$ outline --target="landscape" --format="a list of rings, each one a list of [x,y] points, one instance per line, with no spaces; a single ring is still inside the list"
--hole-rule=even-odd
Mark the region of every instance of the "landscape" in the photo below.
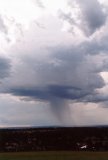
[[[3,160],[12,160],[23,159],[27,160],[32,159],[37,159],[41,160],[43,159],[47,160],[51,159],[54,160],[58,159],[69,160],[71,159],[80,160],[83,158],[85,160],[92,160],[96,159],[100,160],[104,159],[107,160],[108,156],[108,127],[102,126],[99,126],[95,127],[49,127],[41,128],[43,127],[37,128],[12,128],[4,129],[0,130],[0,159]]]
[[[108,0],[0,0],[0,160],[108,160]]]

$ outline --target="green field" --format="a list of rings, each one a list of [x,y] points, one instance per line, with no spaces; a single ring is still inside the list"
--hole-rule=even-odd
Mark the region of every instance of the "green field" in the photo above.
[[[30,152],[26,153],[28,152],[24,153],[0,153],[0,160],[108,160],[108,152],[32,152],[34,153]]]

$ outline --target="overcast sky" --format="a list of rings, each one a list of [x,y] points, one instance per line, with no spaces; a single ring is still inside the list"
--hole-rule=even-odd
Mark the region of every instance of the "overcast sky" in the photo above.
[[[0,127],[27,126],[52,126],[56,125],[69,126],[96,125],[108,124],[108,43],[108,0],[0,0]]]

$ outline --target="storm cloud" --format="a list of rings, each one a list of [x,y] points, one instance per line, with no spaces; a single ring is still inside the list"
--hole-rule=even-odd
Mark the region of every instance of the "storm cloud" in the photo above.
[[[13,41],[9,45],[3,41],[0,47],[1,52],[0,61],[0,96],[2,102],[6,104],[1,98],[3,95],[8,97],[7,106],[9,101],[11,110],[15,113],[14,108],[11,108],[11,101],[17,104],[21,105],[19,113],[21,112],[21,107],[25,106],[23,111],[26,115],[26,104],[29,111],[31,104],[35,107],[36,117],[37,117],[39,107],[44,110],[46,115],[42,114],[43,118],[54,116],[59,124],[69,124],[74,123],[73,120],[79,114],[74,115],[75,108],[73,107],[79,104],[79,108],[75,111],[78,113],[80,108],[85,109],[85,114],[86,112],[89,116],[90,110],[100,111],[99,107],[103,108],[103,104],[108,102],[108,97],[107,91],[108,83],[108,44],[107,46],[108,38],[108,31],[107,33],[108,24],[107,13],[104,9],[103,5],[97,0],[77,0],[71,1],[65,0],[61,0],[57,3],[56,1],[49,1],[45,0],[44,2],[39,0],[27,1],[27,10],[24,10],[25,0],[22,7],[21,1],[16,1],[21,9],[25,11],[23,16],[19,11],[18,14],[13,15],[14,9],[12,13],[9,9],[10,15],[6,13],[8,18],[1,16],[0,19],[0,31],[6,34],[9,33],[9,38]],[[92,107],[91,108],[86,111],[86,106]],[[84,123],[87,119],[86,115]],[[97,109],[93,108],[95,105]],[[49,109],[51,112],[49,115]],[[10,114],[9,108],[8,110]]]
[[[65,114],[67,111],[69,116],[69,107],[67,101],[71,101],[74,103],[82,102],[87,103],[91,102],[94,103],[106,101],[105,97],[98,93],[97,90],[103,88],[105,85],[104,81],[99,73],[105,69],[105,64],[103,59],[102,61],[97,63],[95,59],[101,59],[101,55],[100,53],[92,55],[91,50],[89,46],[89,42],[87,47],[86,43],[83,43],[77,46],[67,46],[69,47],[64,46],[48,47],[47,50],[51,53],[49,57],[50,61],[46,61],[40,60],[40,62],[37,61],[36,57],[30,58],[33,56],[24,58],[22,62],[22,66],[18,66],[20,67],[24,67],[24,71],[25,71],[25,67],[23,66],[26,66],[26,71],[28,67],[28,72],[25,74],[30,74],[32,73],[29,73],[33,71],[35,79],[30,77],[30,85],[28,80],[28,85],[26,85],[26,80],[21,84],[11,85],[9,86],[7,91],[5,91],[9,94],[11,94],[14,96],[18,96],[21,100],[26,101],[44,101],[49,103],[51,108],[51,110],[54,114],[61,122],[64,121]],[[22,73],[23,73],[23,68],[21,69]],[[39,81],[35,82],[38,78]]]
[[[64,99],[64,100],[66,99],[77,100],[83,98],[88,95],[92,93],[89,91],[83,90],[79,88],[77,88],[70,86],[65,86],[51,85],[53,86],[49,86],[42,88],[21,88],[23,87],[19,88],[14,88],[9,91],[9,93],[13,93],[11,94],[18,96],[31,97],[31,99],[36,100],[36,99],[49,101],[54,98],[60,98],[61,100]]]

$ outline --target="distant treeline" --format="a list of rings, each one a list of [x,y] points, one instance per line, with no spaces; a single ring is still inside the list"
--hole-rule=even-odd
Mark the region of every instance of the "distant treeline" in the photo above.
[[[30,128],[10,129],[0,129],[0,150],[1,152],[5,152],[31,151],[49,151],[56,150],[58,151],[63,150],[82,151],[80,150],[91,151],[108,151],[108,128],[106,127],[54,127],[50,128]]]

